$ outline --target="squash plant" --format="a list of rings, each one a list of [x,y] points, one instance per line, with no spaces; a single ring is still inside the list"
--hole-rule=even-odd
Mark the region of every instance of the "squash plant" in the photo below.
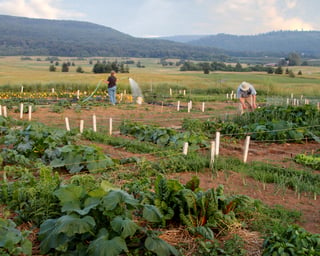
[[[16,225],[12,220],[8,219],[9,220],[0,218],[0,255],[6,256],[15,255],[32,255],[32,245],[31,241],[26,238],[29,234],[29,232],[27,231],[21,231],[16,228]]]
[[[54,194],[59,198],[61,205],[62,216],[56,219],[47,219],[40,227],[39,238],[41,242],[40,247],[42,254],[58,255],[97,255],[116,256],[122,253],[128,253],[133,251],[139,255],[147,255],[148,251],[160,256],[178,255],[177,250],[162,240],[152,231],[148,229],[148,222],[160,222],[159,214],[156,209],[151,206],[141,204],[135,199],[124,191],[120,190],[111,190],[99,188],[91,190],[87,189],[83,186],[72,184],[62,186]],[[133,219],[135,213],[142,211],[143,217],[136,216]]]

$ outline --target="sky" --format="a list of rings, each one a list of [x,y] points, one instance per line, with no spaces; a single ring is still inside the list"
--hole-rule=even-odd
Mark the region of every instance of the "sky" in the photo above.
[[[190,35],[213,35],[221,33],[237,35],[253,35],[282,30],[320,30],[320,16],[318,12],[320,5],[320,0],[0,0],[0,14],[36,18],[85,21],[109,27],[135,37],[148,37]]]

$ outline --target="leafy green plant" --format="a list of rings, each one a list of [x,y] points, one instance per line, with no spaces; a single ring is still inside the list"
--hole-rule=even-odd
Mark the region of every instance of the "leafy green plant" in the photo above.
[[[0,255],[6,256],[17,255],[32,255],[32,245],[31,241],[27,239],[27,235],[28,236],[30,232],[26,231],[21,231],[16,228],[16,225],[12,220],[8,219],[8,220],[0,218]]]
[[[313,155],[301,154],[299,154],[294,157],[295,162],[305,165],[306,166],[312,167],[311,168],[316,170],[320,170],[320,155]]]
[[[149,251],[161,256],[164,255],[178,255],[176,249],[157,237],[155,233],[141,225],[138,217],[134,222],[133,217],[134,212],[140,209],[144,212],[144,221],[159,221],[155,216],[156,209],[142,205],[130,195],[121,190],[112,190],[100,188],[88,191],[85,186],[78,186],[73,184],[60,187],[54,194],[59,198],[61,204],[63,215],[57,219],[48,219],[41,225],[39,234],[41,254],[71,254],[81,250],[84,255],[106,255],[114,256],[132,251],[138,251],[140,256]]]
[[[274,233],[270,236],[266,238],[263,244],[264,250],[262,256],[277,255],[295,255],[300,256],[304,255],[313,256],[320,255],[320,236],[317,234],[312,234],[301,228],[297,226],[293,225],[287,228],[287,229],[280,233]]]
[[[96,148],[82,145],[66,145],[66,146],[55,148],[51,150],[47,149],[45,152],[44,158],[46,159],[53,168],[65,168],[72,174],[87,170],[91,172],[95,172],[102,171],[109,167],[113,166],[114,164],[111,158],[104,154],[101,149]]]

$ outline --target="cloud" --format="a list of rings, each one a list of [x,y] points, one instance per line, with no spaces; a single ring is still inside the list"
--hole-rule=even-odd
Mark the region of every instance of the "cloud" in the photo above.
[[[77,12],[65,12],[62,8],[58,8],[59,1],[47,0],[7,0],[3,1],[0,1],[0,8],[2,13],[5,14],[19,16],[36,18],[57,19],[69,17],[80,17],[85,16],[81,13]]]

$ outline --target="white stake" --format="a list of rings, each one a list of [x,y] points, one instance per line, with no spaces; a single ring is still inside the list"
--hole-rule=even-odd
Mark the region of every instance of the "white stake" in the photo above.
[[[219,154],[220,139],[220,132],[216,132],[215,145],[215,155],[218,156]]]
[[[32,105],[29,105],[28,108],[28,120],[31,121],[32,117]]]
[[[214,167],[213,166],[215,154],[215,142],[213,141],[211,141],[210,160],[210,168]]]
[[[227,101],[229,98],[229,94],[227,92],[226,97]]]
[[[169,92],[170,96],[172,96],[172,89],[170,87]]]
[[[68,131],[70,131],[70,126],[68,117],[65,117],[66,129]]]
[[[111,117],[109,120],[109,133],[110,137],[112,135],[113,125],[113,121]]]
[[[21,93],[25,92],[24,91],[24,87],[22,85],[21,87]]]
[[[0,105],[0,116],[2,116],[2,105]]]
[[[77,96],[76,96],[79,101],[80,95],[80,90],[77,90]]]
[[[96,132],[97,131],[96,120],[96,116],[94,113],[93,118],[93,131]]]
[[[23,117],[23,110],[24,106],[22,102],[20,105],[20,119],[24,118]]]
[[[183,154],[186,155],[187,155],[188,151],[188,142],[185,142],[183,148]]]
[[[190,113],[191,107],[191,103],[189,101],[188,103],[188,113]]]
[[[180,101],[178,101],[177,106],[177,110],[179,113],[180,109]]]
[[[246,163],[247,161],[248,154],[250,141],[250,136],[246,136],[244,148],[244,155],[243,162]]]
[[[205,110],[205,102],[202,102],[202,112],[206,111]]]
[[[7,107],[5,106],[3,106],[3,116],[6,117],[7,117]]]
[[[84,125],[84,120],[80,120],[80,133],[82,134],[83,133]]]
[[[185,97],[186,93],[186,90],[183,90],[183,94]]]
[[[55,93],[55,89],[53,87],[51,90],[52,93]]]

